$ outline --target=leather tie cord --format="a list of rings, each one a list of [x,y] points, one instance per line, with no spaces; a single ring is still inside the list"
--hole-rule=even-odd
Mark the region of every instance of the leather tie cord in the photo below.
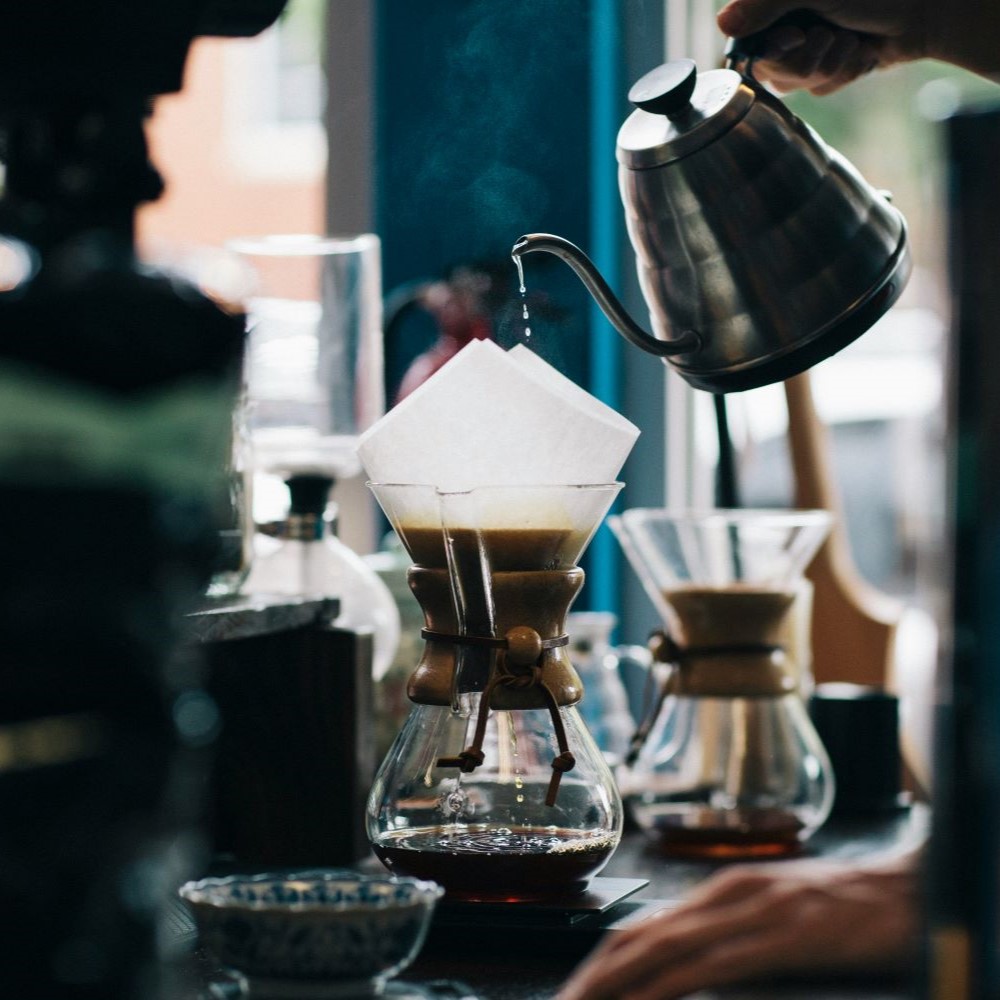
[[[438,758],[437,767],[458,767],[462,773],[470,773],[484,762],[485,755],[482,749],[492,694],[497,687],[503,686],[521,689],[540,687],[550,714],[559,750],[551,765],[553,770],[545,800],[547,806],[555,805],[562,774],[575,768],[575,757],[569,748],[567,736],[556,697],[543,679],[541,661],[544,651],[568,644],[568,635],[564,634],[550,639],[542,639],[531,628],[519,627],[509,631],[504,638],[476,636],[455,636],[422,629],[422,638],[461,644],[495,647],[503,651],[481,696],[473,742],[456,756]],[[528,672],[517,672],[518,668]]]
[[[649,645],[654,661],[665,663],[677,669],[689,660],[716,657],[747,655],[768,655],[785,650],[782,645],[761,643],[740,643],[682,647],[667,633],[657,630],[650,636]],[[672,689],[675,674],[673,670],[665,679],[658,692],[656,700],[651,710],[647,711],[631,739],[625,762],[628,766],[634,764],[646,741],[667,697]]]

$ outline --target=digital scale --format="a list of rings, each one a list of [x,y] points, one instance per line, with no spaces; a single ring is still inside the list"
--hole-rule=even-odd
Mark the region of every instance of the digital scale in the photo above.
[[[633,896],[650,883],[645,879],[596,876],[586,891],[542,901],[504,902],[451,901],[445,898],[437,906],[423,951],[429,954],[473,952],[487,948],[495,952],[497,939],[489,930],[501,931],[504,947],[520,954],[582,956],[590,951],[607,932],[618,929],[675,904],[667,900],[633,900]]]

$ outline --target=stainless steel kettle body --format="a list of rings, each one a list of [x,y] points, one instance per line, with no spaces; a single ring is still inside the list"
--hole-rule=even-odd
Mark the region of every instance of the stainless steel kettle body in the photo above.
[[[628,95],[638,107],[622,125],[618,138],[619,184],[642,291],[650,312],[655,345],[642,342],[643,332],[622,330],[623,312],[616,300],[602,301],[601,282],[565,247],[544,246],[545,236],[526,236],[515,245],[515,255],[541,248],[560,253],[583,277],[616,326],[634,342],[668,358],[672,366],[692,385],[718,393],[749,389],[791,377],[841,349],[871,326],[898,298],[910,273],[905,221],[884,194],[871,187],[847,161],[751,77],[726,68],[698,74],[693,63],[686,59],[661,66],[637,82]]]

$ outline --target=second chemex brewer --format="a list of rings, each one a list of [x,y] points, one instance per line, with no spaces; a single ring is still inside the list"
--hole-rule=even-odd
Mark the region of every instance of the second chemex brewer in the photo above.
[[[803,571],[827,536],[831,516],[820,510],[722,510],[674,513],[666,510],[635,508],[608,520],[664,624],[651,641],[658,683],[646,717],[638,728],[622,777],[623,793],[632,816],[663,853],[691,857],[775,857],[793,854],[826,820],[833,804],[834,780],[828,757],[810,719],[802,696],[809,683],[808,601],[801,601]]]

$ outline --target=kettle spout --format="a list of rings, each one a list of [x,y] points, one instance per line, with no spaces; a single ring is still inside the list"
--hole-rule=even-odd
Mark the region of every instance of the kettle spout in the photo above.
[[[644,330],[631,318],[590,259],[574,244],[558,236],[547,234],[529,234],[518,238],[512,249],[512,257],[521,269],[521,257],[526,253],[544,251],[555,255],[565,261],[576,273],[610,322],[626,340],[645,351],[663,357],[693,352],[699,349],[701,340],[696,332],[689,330],[670,340],[660,340]]]

